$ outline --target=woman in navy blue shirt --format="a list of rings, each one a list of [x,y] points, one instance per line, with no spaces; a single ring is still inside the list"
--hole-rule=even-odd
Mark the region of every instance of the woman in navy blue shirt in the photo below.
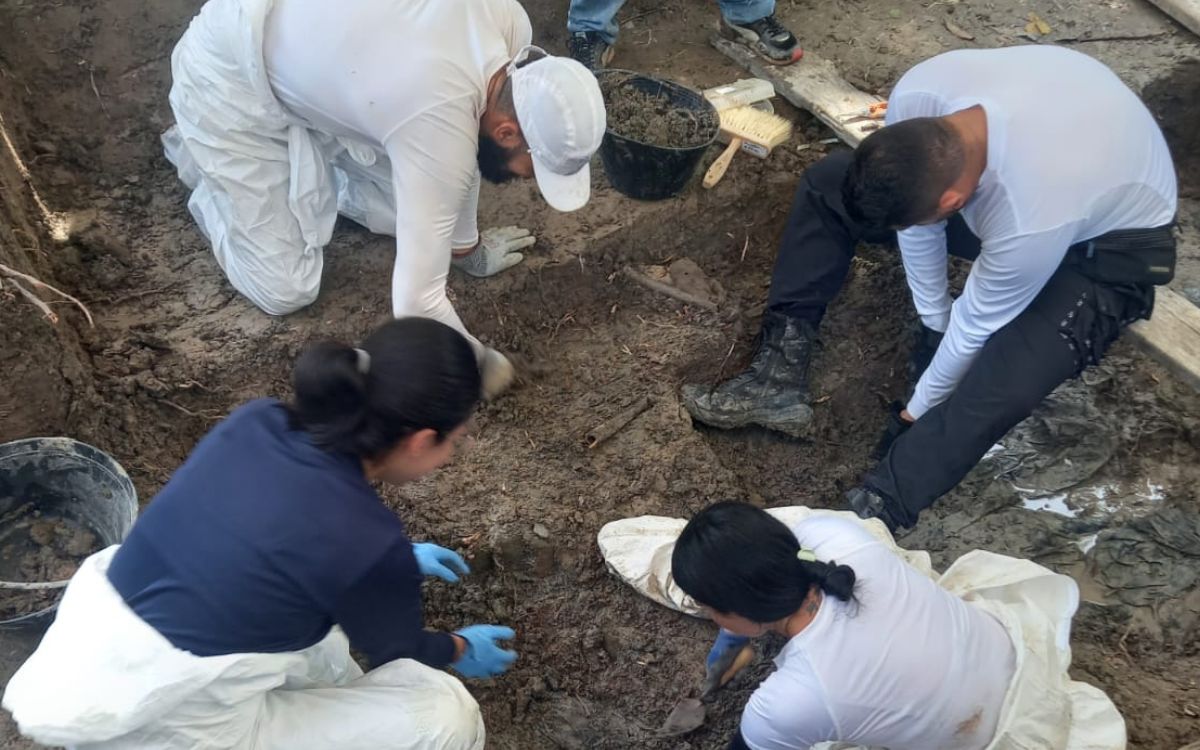
[[[502,674],[517,656],[497,643],[514,637],[510,628],[476,624],[448,634],[423,627],[420,585],[428,574],[453,582],[469,570],[459,554],[433,544],[414,544],[371,486],[372,481],[400,484],[420,478],[451,460],[480,396],[480,373],[472,349],[461,333],[430,319],[406,318],[385,324],[357,348],[330,342],[313,345],[294,367],[294,403],[262,399],[240,407],[206,437],[148,507],[125,542],[85,560],[63,597],[57,619],[39,648],[8,685],[4,700],[25,735],[46,744],[115,748],[423,748],[483,748],[484,732],[477,705],[458,680],[441,670],[448,666],[469,678]],[[373,670],[364,675],[350,656],[351,643],[366,656]]]

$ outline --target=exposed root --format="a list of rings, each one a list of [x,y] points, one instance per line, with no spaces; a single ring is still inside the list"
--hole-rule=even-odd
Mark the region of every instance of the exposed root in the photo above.
[[[87,307],[78,299],[34,277],[11,268],[0,263],[0,274],[9,277],[9,282],[33,304],[53,323],[58,323],[58,316],[51,311],[46,303],[20,284],[18,280],[26,282],[37,288],[44,289],[74,304],[82,311],[91,327],[95,326],[93,317]]]
[[[57,324],[59,320],[58,316],[49,307],[46,303],[14,279],[9,279],[8,283],[18,292],[42,312],[45,317],[53,324]]]

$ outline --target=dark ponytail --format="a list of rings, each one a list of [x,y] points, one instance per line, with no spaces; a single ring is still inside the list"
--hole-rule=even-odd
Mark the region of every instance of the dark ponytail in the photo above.
[[[381,456],[410,434],[429,427],[443,437],[467,422],[481,395],[480,373],[474,352],[464,336],[448,326],[431,319],[412,317],[390,321],[371,334],[358,348],[335,342],[321,342],[308,347],[299,357],[293,371],[294,402],[290,408],[293,426],[308,432],[315,444],[326,450],[369,458]]]
[[[705,509],[690,520],[676,543],[672,558],[672,574],[677,584],[696,602],[722,613],[739,615],[757,623],[774,623],[797,612],[813,586],[842,601],[853,601],[856,576],[852,568],[834,563],[799,559],[800,544],[788,527],[765,511],[744,503],[720,502]]]

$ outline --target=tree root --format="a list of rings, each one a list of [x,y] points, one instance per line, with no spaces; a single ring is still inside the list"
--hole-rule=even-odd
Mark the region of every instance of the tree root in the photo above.
[[[46,302],[35,295],[19,282],[23,281],[37,288],[44,289],[74,304],[82,311],[91,327],[95,327],[94,320],[88,308],[78,299],[34,277],[0,263],[0,275],[7,276],[11,285],[46,316],[53,323],[58,323],[58,316],[51,310]]]

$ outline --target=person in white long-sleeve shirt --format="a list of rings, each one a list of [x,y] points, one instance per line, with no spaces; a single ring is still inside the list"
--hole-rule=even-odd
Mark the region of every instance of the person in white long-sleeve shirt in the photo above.
[[[807,389],[812,340],[824,311],[845,280],[857,241],[897,239],[920,324],[910,362],[908,401],[896,403],[875,453],[880,462],[847,499],[864,517],[878,516],[894,528],[915,524],[918,513],[959,482],[988,449],[1060,383],[1099,359],[1127,323],[1151,315],[1154,285],[1167,282],[1173,273],[1177,183],[1171,156],[1158,124],[1139,98],[1099,61],[1069,49],[1040,46],[948,52],[918,65],[900,79],[888,101],[887,127],[867,137],[857,151],[833,154],[808,170],[802,180],[776,264],[759,352],[749,370],[719,386],[684,386],[684,403],[698,420],[723,428],[753,424],[801,435],[812,416]],[[951,299],[946,271],[950,253],[974,261],[961,296]]]
[[[601,529],[596,540],[608,569],[643,595],[677,611],[710,619],[721,628],[705,660],[701,695],[706,701],[723,702],[721,688],[732,681],[753,658],[752,640],[771,633],[785,642],[774,658],[775,669],[754,689],[728,750],[1013,750],[1125,750],[1125,722],[1111,700],[1098,688],[1070,679],[1070,626],[1080,600],[1076,582],[1032,562],[978,550],[965,553],[940,575],[933,570],[927,551],[900,549],[881,523],[843,511],[818,510],[798,505],[766,509],[735,502],[718,502],[687,520],[656,515],[612,520]]]
[[[500,353],[484,349],[466,330],[445,292],[451,263],[474,276],[490,276],[516,264],[534,239],[527,230],[511,227],[478,232],[476,214],[481,176],[493,182],[534,177],[549,205],[564,212],[580,208],[589,198],[589,162],[605,131],[604,104],[594,77],[581,64],[532,48],[530,19],[517,0],[355,0],[345,3],[293,0],[208,0],[179,42],[172,57],[173,84],[169,98],[177,123],[163,136],[167,154],[192,192],[189,207],[232,285],[267,313],[283,315],[313,303],[319,291],[325,248],[339,212],[375,232],[396,235],[396,259],[391,282],[394,315],[421,315],[441,321],[468,335],[485,370],[485,387],[493,392],[511,369]]]

